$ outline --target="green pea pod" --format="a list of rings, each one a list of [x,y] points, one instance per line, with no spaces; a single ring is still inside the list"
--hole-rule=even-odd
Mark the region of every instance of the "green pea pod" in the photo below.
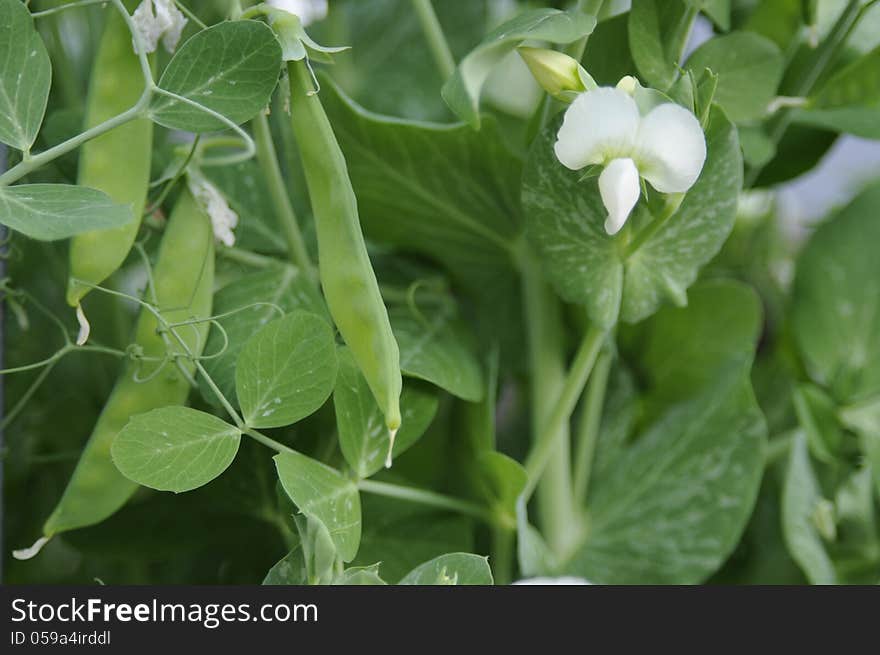
[[[157,362],[130,363],[113,389],[60,501],[42,529],[46,537],[65,531],[98,523],[118,510],[138,487],[135,483],[122,476],[111,461],[110,448],[115,437],[131,416],[169,405],[184,404],[191,389],[186,378],[175,364],[173,357],[184,351],[170,334],[168,344],[157,331],[159,325],[155,316],[143,309],[136,326],[135,341],[146,357],[163,357],[167,352],[172,358],[162,366]],[[164,319],[170,323],[210,316],[214,270],[213,233],[209,219],[188,190],[184,190],[175,206],[162,239],[153,276],[158,307]],[[209,323],[177,327],[180,335],[194,354],[200,354],[205,341]]]
[[[289,62],[289,74],[291,94],[292,125],[300,152],[315,219],[319,252],[319,270],[322,287],[331,314],[385,416],[386,424],[393,433],[400,425],[399,399],[402,386],[398,348],[367,252],[359,220],[356,199],[349,177],[345,160],[314,87],[310,72],[305,61]]]
[[[138,231],[149,185],[152,139],[152,122],[148,119],[137,119],[116,128],[84,144],[80,152],[78,184],[106,192],[115,202],[131,205],[135,220],[120,228],[92,231],[75,236],[70,243],[70,276],[67,292],[67,302],[75,307],[90,290],[89,286],[76,283],[81,280],[90,284],[100,284],[121,266],[128,254]],[[86,116],[86,128],[96,125],[130,108],[137,103],[144,89],[144,80],[138,58],[132,47],[132,37],[120,13],[110,8],[92,71]]]

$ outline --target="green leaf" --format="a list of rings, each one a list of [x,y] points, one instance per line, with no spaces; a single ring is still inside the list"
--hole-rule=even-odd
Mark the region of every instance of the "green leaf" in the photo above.
[[[730,28],[731,16],[731,0],[688,0],[691,5],[696,6],[704,12],[720,30],[727,32]]]
[[[727,280],[714,280],[699,283],[691,290],[687,307],[665,307],[638,328],[641,337],[632,361],[636,362],[653,404],[669,405],[693,396],[709,386],[726,368],[751,363],[762,327],[762,309],[760,299],[752,288],[738,282]]]
[[[235,402],[235,367],[241,352],[247,340],[269,321],[296,310],[302,310],[328,318],[326,307],[315,285],[306,276],[293,267],[281,264],[237,278],[217,292],[214,297],[214,314],[221,317],[216,320],[222,330],[213,325],[205,347],[205,353],[220,353],[219,356],[207,358],[202,362],[207,372],[227,398]],[[216,402],[215,395],[200,377],[200,387],[204,398],[211,402]]]
[[[296,452],[283,452],[274,457],[279,478],[284,490],[302,513],[326,526],[332,540],[342,560],[348,562],[354,558],[358,550],[361,532],[361,511],[359,493],[354,483],[334,469]]]
[[[794,113],[794,117],[797,122],[849,133],[865,138],[880,139],[880,65],[880,46],[843,68],[823,85],[815,95],[811,97],[807,108]]]
[[[462,60],[452,76],[442,89],[443,98],[455,114],[463,121],[478,129],[481,123],[479,104],[482,87],[494,67],[507,55],[524,41],[542,41],[557,44],[569,44],[589,34],[595,29],[596,21],[593,16],[580,12],[568,13],[553,9],[534,9],[525,12],[500,25],[486,36],[481,43]]]
[[[782,49],[788,48],[798,32],[802,29],[804,16],[803,7],[803,0],[775,0],[771,2],[758,2],[743,26],[746,30],[762,35],[773,41]]]
[[[321,521],[311,517],[295,516],[293,522],[296,529],[290,540],[294,542],[290,552],[270,569],[263,581],[262,585],[329,585],[336,577],[337,549],[327,528]]]
[[[663,91],[667,90],[675,80],[678,73],[678,66],[696,10],[681,0],[642,0],[634,3],[629,14],[628,23],[629,44],[633,59],[643,80],[651,86]]]
[[[128,478],[144,486],[163,491],[184,492],[203,486],[221,474],[232,462],[238,451],[241,434],[239,429],[210,414],[180,406],[169,406],[133,416],[117,436],[112,445],[111,454],[116,467]]]
[[[36,29],[28,8],[19,0],[0,0],[0,74],[0,142],[24,151],[29,151],[37,136],[45,112],[51,84],[52,71],[48,52]]]
[[[764,116],[769,104],[775,96],[784,68],[784,57],[778,46],[768,39],[750,32],[734,32],[727,35],[711,39],[698,48],[688,59],[685,66],[696,74],[708,68],[719,77],[714,100],[725,110],[731,120],[738,123],[758,119]]]
[[[799,434],[792,444],[782,498],[782,514],[783,532],[789,551],[812,584],[836,584],[837,576],[831,559],[827,552],[816,525],[816,511],[822,499],[820,488],[811,464],[805,437]]]
[[[390,435],[385,423],[384,415],[376,402],[365,379],[347,348],[341,348],[338,353],[339,367],[333,398],[335,408],[340,447],[344,457],[359,478],[369,477],[381,469],[385,462],[389,446]],[[420,438],[435,416],[439,402],[436,395],[406,383],[401,396],[402,425],[396,436],[393,451],[394,458],[404,452]]]
[[[335,383],[337,368],[336,346],[333,331],[328,323],[317,315],[302,311],[297,311],[269,323],[247,341],[239,357],[235,373],[236,390],[245,420],[250,427],[263,428],[280,427],[292,424],[313,413],[329,398]]]
[[[619,455],[590,494],[589,530],[582,544],[554,572],[579,576],[596,583],[633,584],[691,584],[703,581],[721,565],[734,549],[747,523],[759,489],[764,463],[765,424],[748,382],[747,368],[741,367],[726,374],[702,395],[674,406]]]
[[[636,322],[650,315],[666,300],[679,304],[686,302],[686,290],[696,279],[699,269],[717,253],[733,228],[737,198],[742,182],[742,157],[735,128],[719,110],[712,110],[706,136],[708,153],[701,176],[688,193],[677,212],[633,253],[628,254],[620,242],[627,229],[638,231],[651,217],[643,203],[639,205],[622,233],[614,237],[606,234],[603,225],[607,214],[599,194],[597,179],[579,182],[580,172],[569,170],[559,163],[553,150],[558,122],[546,129],[533,145],[523,177],[522,199],[527,218],[527,229],[541,256],[544,268],[552,284],[565,300],[586,305],[591,321],[609,328],[619,319]]]
[[[465,553],[450,553],[435,558],[416,567],[401,580],[399,584],[404,585],[493,585],[494,581],[486,557]]]
[[[797,261],[797,270],[793,293],[792,310],[793,332],[812,380],[829,389],[836,402],[844,404],[852,403],[880,393],[880,338],[880,260],[877,256],[875,244],[880,243],[880,223],[877,219],[877,208],[880,204],[880,185],[874,185],[866,190],[851,203],[818,228]]]
[[[475,354],[468,346],[467,334],[462,324],[453,320],[448,310],[440,310],[428,316],[414,314],[410,308],[400,308],[389,312],[393,331],[399,345],[401,370],[405,375],[425,380],[465,400],[476,402],[482,399],[484,391],[482,371]]]
[[[0,189],[0,223],[20,232],[33,239],[48,241],[67,238],[80,233],[119,227],[130,223],[133,219],[131,206],[114,203],[111,198],[101,191],[86,187],[62,184],[25,184]]]
[[[844,436],[836,416],[836,406],[833,400],[819,388],[809,383],[803,383],[793,391],[793,404],[796,411],[799,423],[805,434],[810,452],[818,459],[824,462],[832,464],[836,463],[837,456],[841,454]]]
[[[380,564],[377,563],[369,566],[359,567],[352,567],[345,570],[333,581],[332,585],[361,586],[383,585],[388,584],[379,576],[379,570]]]
[[[281,64],[281,48],[271,28],[261,22],[245,20],[223,22],[196,33],[179,48],[159,79],[158,86],[221,114],[238,125],[252,118],[267,105],[278,80]],[[226,127],[223,123],[196,107],[173,98],[156,94],[151,106],[151,118],[167,128],[198,132],[220,130]]]
[[[469,290],[497,303],[500,289],[517,284],[512,265],[512,258],[521,227],[518,193],[521,165],[508,151],[502,141],[495,123],[486,121],[479,134],[462,125],[446,125],[407,121],[381,116],[367,112],[342,95],[330,82],[323,86],[322,100],[346,158],[366,235],[377,241],[421,254],[444,265]]]

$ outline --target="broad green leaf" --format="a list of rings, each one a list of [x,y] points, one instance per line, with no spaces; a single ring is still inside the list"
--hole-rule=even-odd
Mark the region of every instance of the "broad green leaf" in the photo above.
[[[749,286],[730,280],[715,280],[699,283],[692,288],[687,307],[665,307],[636,329],[638,346],[634,348],[633,359],[637,364],[652,404],[668,405],[690,397],[707,387],[729,366],[751,362],[762,327],[762,309],[759,296]]]
[[[783,533],[790,553],[812,584],[837,584],[837,575],[816,524],[819,505],[822,500],[821,491],[810,461],[805,437],[799,434],[793,442],[789,459],[782,499],[782,511]]]
[[[703,581],[721,565],[734,549],[748,521],[759,489],[764,463],[765,425],[749,384],[745,367],[729,372],[702,395],[674,406],[621,453],[589,495],[589,529],[583,541],[554,573],[580,576],[596,583],[635,584],[691,584]]]
[[[697,9],[689,6],[682,0],[641,0],[634,3],[628,17],[628,27],[629,43],[632,56],[642,80],[651,86],[663,91],[667,90],[675,80],[678,72],[678,67]]]
[[[338,353],[339,367],[333,396],[340,447],[344,457],[359,478],[367,478],[383,468],[388,451],[390,436],[384,417],[354,359],[348,348],[341,348]],[[400,400],[402,417],[401,426],[395,438],[393,457],[397,456],[414,444],[425,431],[435,416],[439,402],[435,395],[408,383],[404,387]]]
[[[782,49],[789,47],[793,39],[802,28],[804,15],[803,8],[803,0],[774,0],[770,2],[758,2],[742,27],[747,30],[763,36],[773,41]]]
[[[324,404],[332,392],[337,372],[336,346],[333,331],[328,323],[317,315],[302,311],[297,311],[267,324],[248,340],[241,352],[235,369],[235,384],[244,419],[249,426],[259,428],[281,427],[294,423],[311,414]]]
[[[850,64],[836,74],[811,97],[807,108],[795,112],[795,118],[798,122],[845,132],[869,139],[880,139],[880,56],[880,46]]]
[[[93,188],[62,184],[25,184],[0,189],[0,223],[20,232],[31,238],[44,241],[64,239],[83,232],[120,227],[133,221],[133,214],[130,206],[116,203],[104,193]]]
[[[379,571],[380,563],[368,566],[360,567],[351,567],[345,570],[333,581],[332,585],[357,586],[364,586],[383,585],[388,584],[379,576]]]
[[[435,558],[416,567],[401,580],[400,585],[492,585],[494,581],[488,563],[487,558],[467,553],[450,553]]]
[[[304,455],[294,452],[283,452],[274,457],[280,481],[286,493],[304,515],[321,523],[326,527],[342,561],[349,562],[354,558],[358,550],[361,532],[361,510],[358,490],[354,483],[334,469]]]
[[[329,318],[324,302],[315,286],[306,276],[290,265],[279,265],[241,276],[217,292],[214,297],[214,314],[218,316],[217,325],[212,326],[205,349],[206,353],[220,355],[204,359],[203,363],[209,375],[228,399],[235,401],[235,367],[245,342],[269,321],[296,310],[301,310]],[[210,402],[216,402],[215,395],[200,377],[200,386],[203,396]]]
[[[880,185],[873,185],[817,229],[798,259],[792,306],[793,331],[810,375],[815,382],[829,389],[835,400],[840,403],[852,403],[880,393],[880,339],[880,260],[877,256],[875,244],[880,243],[880,223],[877,219],[877,208],[880,204]]]
[[[239,124],[252,118],[267,105],[278,80],[281,64],[281,48],[272,30],[266,24],[255,21],[245,20],[223,22],[196,33],[179,48],[159,79],[157,86],[210,109]],[[151,105],[151,118],[165,127],[195,132],[204,132],[225,129],[224,123],[195,106],[170,97],[157,94]]]
[[[310,33],[328,42],[351,44],[352,48],[344,57],[339,57],[333,69],[334,77],[356,101],[371,110],[402,117],[423,120],[446,120],[450,113],[438,91],[445,81],[438,70],[430,49],[425,47],[425,35],[410,0],[337,0],[332,7],[333,19],[309,26]],[[434,10],[444,31],[454,58],[459,61],[486,33],[487,10],[483,2],[433,2]]]
[[[750,32],[736,32],[711,39],[698,48],[688,59],[684,66],[696,74],[708,68],[719,77],[714,100],[725,110],[730,119],[736,123],[759,119],[766,113],[768,105],[775,96],[784,69],[784,60],[782,52],[777,45],[768,39]]]
[[[389,312],[392,328],[400,350],[400,366],[404,375],[425,380],[465,400],[476,402],[481,400],[484,392],[482,371],[475,354],[468,346],[470,340],[462,324],[454,320],[447,310],[440,310],[428,315],[416,315],[410,308],[404,307]]]
[[[19,0],[0,0],[0,141],[20,150],[29,151],[37,136],[45,112],[51,84],[52,71],[49,56],[26,5]]]
[[[470,290],[491,299],[498,295],[497,290],[516,283],[512,266],[515,243],[520,233],[520,212],[518,194],[521,165],[506,149],[494,123],[486,122],[478,134],[466,127],[405,121],[366,112],[343,95],[328,81],[323,87],[321,98],[346,158],[366,235],[377,241],[419,253],[439,262]]]
[[[599,23],[594,31],[589,37],[582,61],[586,69],[600,86],[615,86],[623,76],[635,74],[636,70],[629,47],[628,32],[628,22],[629,10],[627,12]]]
[[[411,503],[377,496],[365,496],[363,502],[363,519],[364,529],[358,554],[353,564],[364,565],[379,561],[382,578],[390,583],[396,583],[418,564],[445,553],[473,550],[473,524],[467,519],[455,514],[427,510]]]
[[[547,8],[529,10],[504,23],[488,34],[479,45],[464,58],[442,90],[443,97],[456,116],[478,130],[481,123],[479,108],[480,95],[485,82],[494,67],[507,55],[525,40],[549,42],[555,44],[568,44],[590,34],[596,25],[595,17],[581,12],[565,12]]]
[[[568,170],[557,159],[553,150],[558,122],[546,129],[533,145],[523,177],[522,199],[530,238],[537,246],[550,281],[565,300],[586,305],[591,321],[609,328],[619,319],[636,322],[650,315],[666,300],[679,304],[686,302],[686,290],[695,280],[700,268],[716,254],[733,228],[738,193],[742,183],[742,158],[735,129],[719,110],[712,110],[706,136],[708,153],[701,176],[688,193],[676,214],[632,253],[628,254],[621,241],[628,229],[635,235],[652,218],[643,203],[639,205],[622,233],[613,237],[606,234],[603,226],[607,213],[599,196],[597,178],[581,181],[581,172]]]
[[[184,492],[200,487],[220,475],[232,462],[239,449],[241,433],[239,429],[210,414],[181,406],[169,406],[133,416],[114,440],[111,451],[113,461],[122,474],[139,484],[162,491]]]

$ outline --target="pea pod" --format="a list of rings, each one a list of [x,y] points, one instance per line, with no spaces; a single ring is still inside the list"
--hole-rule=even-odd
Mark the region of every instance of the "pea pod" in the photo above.
[[[137,119],[116,128],[84,144],[80,152],[78,184],[102,190],[118,203],[130,204],[136,219],[120,228],[87,232],[73,237],[70,248],[70,278],[67,291],[67,302],[75,308],[91,288],[76,281],[81,280],[91,284],[100,284],[122,265],[131,248],[139,228],[149,183],[152,139],[152,122],[148,119]],[[132,107],[139,100],[144,88],[144,81],[139,61],[132,47],[132,37],[120,13],[110,7],[92,72],[86,112],[86,128],[96,125]]]
[[[131,416],[164,406],[185,403],[190,384],[172,360],[184,350],[169,334],[169,346],[157,331],[159,325],[155,316],[143,309],[135,330],[135,342],[147,357],[162,357],[168,351],[173,358],[161,368],[158,362],[130,363],[113,389],[60,501],[42,529],[46,538],[60,532],[98,523],[119,509],[137,488],[136,484],[121,475],[111,461],[110,448],[115,437]],[[210,315],[214,270],[213,233],[209,219],[188,190],[184,190],[174,208],[162,240],[153,276],[158,307],[164,319],[172,323]],[[180,335],[194,353],[199,354],[206,338],[208,322],[179,328]]]
[[[319,252],[319,270],[322,287],[331,314],[385,416],[386,424],[393,433],[400,425],[399,399],[402,386],[398,348],[367,252],[359,221],[356,198],[349,177],[345,160],[313,84],[310,72],[305,61],[289,62],[289,72],[293,129],[300,152],[315,219]]]

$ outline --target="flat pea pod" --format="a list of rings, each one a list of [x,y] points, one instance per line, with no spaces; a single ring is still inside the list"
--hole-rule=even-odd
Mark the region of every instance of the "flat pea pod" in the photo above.
[[[190,389],[187,379],[174,363],[173,356],[185,352],[171,334],[166,342],[157,330],[159,323],[155,316],[145,309],[140,314],[135,330],[135,342],[147,357],[162,357],[167,353],[173,358],[162,366],[157,362],[129,363],[114,388],[99,418],[59,503],[44,525],[44,536],[48,537],[61,532],[98,523],[118,510],[137,488],[137,484],[122,476],[111,460],[110,450],[114,438],[132,416],[160,407],[185,403]],[[181,194],[172,212],[159,248],[158,260],[153,271],[153,277],[157,306],[164,319],[170,323],[208,317],[211,311],[214,270],[214,242],[210,220],[186,188]],[[209,324],[204,322],[175,328],[193,354],[200,354],[206,339]]]
[[[120,228],[87,232],[73,237],[70,247],[70,277],[67,290],[67,302],[75,308],[91,288],[76,281],[99,285],[122,265],[131,248],[138,231],[149,185],[152,142],[152,122],[145,118],[128,122],[84,144],[81,148],[78,171],[78,184],[102,190],[118,203],[131,205],[135,220]],[[144,89],[144,80],[138,58],[133,49],[131,35],[120,13],[110,6],[92,71],[86,111],[85,127],[89,128],[125,111],[137,103]]]
[[[289,74],[293,131],[299,148],[315,220],[319,253],[319,276],[330,313],[385,416],[386,424],[392,433],[398,429],[401,421],[399,402],[402,384],[397,343],[392,332],[388,316],[366,248],[359,220],[356,197],[350,181],[345,160],[313,84],[311,74],[304,61],[289,62]]]

